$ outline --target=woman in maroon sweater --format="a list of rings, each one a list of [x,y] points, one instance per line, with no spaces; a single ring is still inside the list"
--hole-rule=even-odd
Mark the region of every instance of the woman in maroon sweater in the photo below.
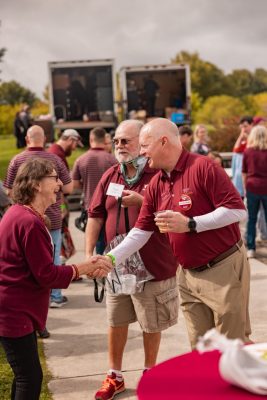
[[[267,128],[261,125],[257,125],[252,129],[248,138],[247,147],[244,153],[242,170],[244,186],[246,193],[248,213],[247,236],[248,258],[252,258],[255,256],[256,244],[256,226],[258,211],[259,213],[260,204],[262,204],[264,209],[266,224],[267,222]]]
[[[0,223],[0,341],[5,351],[7,359],[14,373],[14,378],[11,395],[11,399],[22,400],[38,400],[41,391],[42,375],[37,346],[36,330],[43,330],[45,326],[48,312],[50,289],[55,288],[67,288],[72,280],[77,279],[80,274],[86,274],[90,276],[97,268],[99,277],[106,276],[110,269],[108,262],[101,261],[101,267],[97,261],[90,260],[76,265],[57,266],[53,265],[53,248],[51,236],[45,225],[44,214],[47,207],[56,202],[56,194],[61,188],[62,184],[57,175],[53,165],[50,161],[38,158],[32,158],[25,162],[19,169],[12,191],[12,196],[15,203],[6,213]]]

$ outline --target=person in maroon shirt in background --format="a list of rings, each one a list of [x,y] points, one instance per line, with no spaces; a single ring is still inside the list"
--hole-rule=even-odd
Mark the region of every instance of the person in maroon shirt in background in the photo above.
[[[127,340],[129,324],[138,321],[142,330],[145,359],[144,364],[144,370],[155,366],[160,344],[162,331],[177,323],[178,305],[178,295],[176,277],[177,263],[172,253],[166,236],[156,232],[140,251],[141,257],[147,269],[154,277],[153,281],[146,282],[144,289],[141,293],[130,295],[116,295],[108,293],[106,297],[109,328],[109,370],[102,386],[95,395],[95,399],[102,400],[111,399],[116,394],[125,390],[124,381],[121,370],[124,350]],[[92,257],[100,229],[105,225],[106,240],[108,245],[116,235],[126,233],[124,211],[120,215],[118,231],[116,234],[116,226],[118,211],[118,198],[107,194],[108,188],[119,184],[124,186],[122,201],[122,206],[128,210],[130,228],[135,225],[142,204],[144,194],[149,183],[157,171],[149,168],[145,157],[139,157],[139,133],[144,124],[140,121],[134,120],[128,120],[122,122],[117,129],[113,140],[115,147],[115,153],[119,164],[113,166],[105,172],[97,186],[89,207],[86,234],[86,257]]]
[[[267,128],[261,125],[256,125],[251,131],[247,143],[247,147],[244,153],[242,170],[245,193],[247,200],[248,215],[247,232],[247,244],[248,250],[247,255],[249,259],[255,257],[256,243],[256,226],[257,218],[260,206],[262,203],[264,210],[266,224],[267,222]]]
[[[98,184],[104,172],[113,165],[118,163],[117,162],[116,158],[111,154],[106,151],[106,131],[102,128],[95,128],[91,130],[89,139],[90,143],[90,147],[88,151],[77,159],[74,164],[72,172],[72,176],[74,188],[81,188],[83,193],[83,206],[85,210],[88,210],[91,199]],[[96,250],[97,254],[102,254],[105,248],[104,233],[104,228],[100,233],[99,238],[96,244]]]
[[[105,149],[108,153],[112,154],[113,152],[112,134],[113,131],[111,132],[109,132],[105,134]]]
[[[55,154],[63,161],[69,171],[70,169],[67,161],[67,157],[71,155],[74,150],[78,147],[84,147],[82,143],[81,138],[79,134],[76,130],[72,129],[66,129],[61,135],[58,141],[50,146],[47,151],[50,153]],[[69,229],[69,216],[70,214],[68,200],[68,194],[64,195],[62,192],[61,212],[62,210],[62,239],[64,238],[64,234],[67,233],[71,237]],[[68,260],[63,256],[64,252],[64,240],[62,240],[61,247],[61,260],[63,264]],[[82,280],[82,278],[79,279]]]
[[[151,168],[162,169],[152,179],[146,189],[141,209],[135,226],[118,246],[110,251],[108,257],[113,258],[113,264],[118,265],[144,245],[154,232],[160,231],[168,235],[172,250],[180,265],[179,274],[179,284],[181,303],[187,326],[191,346],[195,347],[199,336],[204,335],[206,331],[214,327],[229,338],[239,338],[247,342],[251,333],[248,308],[250,280],[250,270],[245,248],[241,238],[238,222],[246,217],[246,211],[242,200],[223,168],[206,157],[191,153],[183,149],[179,138],[177,126],[167,119],[159,118],[151,121],[142,128],[139,139],[141,147],[140,154],[146,157]],[[155,216],[154,212],[164,211]]]
[[[52,239],[45,225],[44,214],[47,207],[56,202],[57,195],[62,185],[53,163],[47,159],[37,158],[30,158],[21,165],[17,173],[12,192],[12,197],[15,204],[8,209],[0,223],[0,340],[14,374],[11,395],[11,400],[38,400],[40,395],[42,380],[42,371],[39,359],[35,330],[44,330],[47,318],[50,292],[51,288],[67,288],[72,280],[77,279],[80,274],[86,274],[90,276],[99,266],[98,262],[91,260],[75,265],[57,266],[53,263],[53,248]],[[105,276],[109,271],[108,262],[105,266],[102,259],[100,277]]]
[[[68,170],[70,169],[67,161],[67,157],[71,155],[73,151],[78,147],[76,146],[83,147],[84,147],[81,141],[81,138],[79,134],[76,130],[72,129],[66,129],[62,134],[56,143],[54,143],[49,147],[47,151],[51,153],[55,154],[60,157],[66,166]]]

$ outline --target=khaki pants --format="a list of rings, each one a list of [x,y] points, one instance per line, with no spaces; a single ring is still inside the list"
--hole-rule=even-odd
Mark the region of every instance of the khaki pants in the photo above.
[[[179,285],[181,300],[181,305],[185,318],[190,342],[193,349],[197,342],[199,336],[204,335],[206,331],[215,327],[220,333],[224,334],[229,338],[239,338],[246,343],[251,332],[248,307],[249,300],[250,280],[250,267],[248,262],[244,245],[240,249],[211,268],[201,272],[179,268],[178,274],[179,278]]]

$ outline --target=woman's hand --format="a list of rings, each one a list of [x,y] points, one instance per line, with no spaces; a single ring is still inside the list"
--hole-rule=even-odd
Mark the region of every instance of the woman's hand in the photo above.
[[[111,260],[109,257],[98,255],[94,256],[93,256],[83,263],[82,263],[78,265],[79,275],[86,274],[88,277],[93,278],[101,278],[107,276],[107,275],[112,269],[113,268]]]

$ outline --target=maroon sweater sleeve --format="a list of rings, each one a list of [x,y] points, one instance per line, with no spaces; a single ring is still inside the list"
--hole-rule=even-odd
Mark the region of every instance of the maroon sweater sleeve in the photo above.
[[[26,260],[27,258],[28,265],[34,277],[41,287],[52,288],[67,288],[72,280],[73,272],[71,266],[61,266],[57,269],[53,263],[53,254],[51,240],[50,236],[48,232],[41,222],[34,220],[28,227],[27,231],[23,239],[23,244]]]

